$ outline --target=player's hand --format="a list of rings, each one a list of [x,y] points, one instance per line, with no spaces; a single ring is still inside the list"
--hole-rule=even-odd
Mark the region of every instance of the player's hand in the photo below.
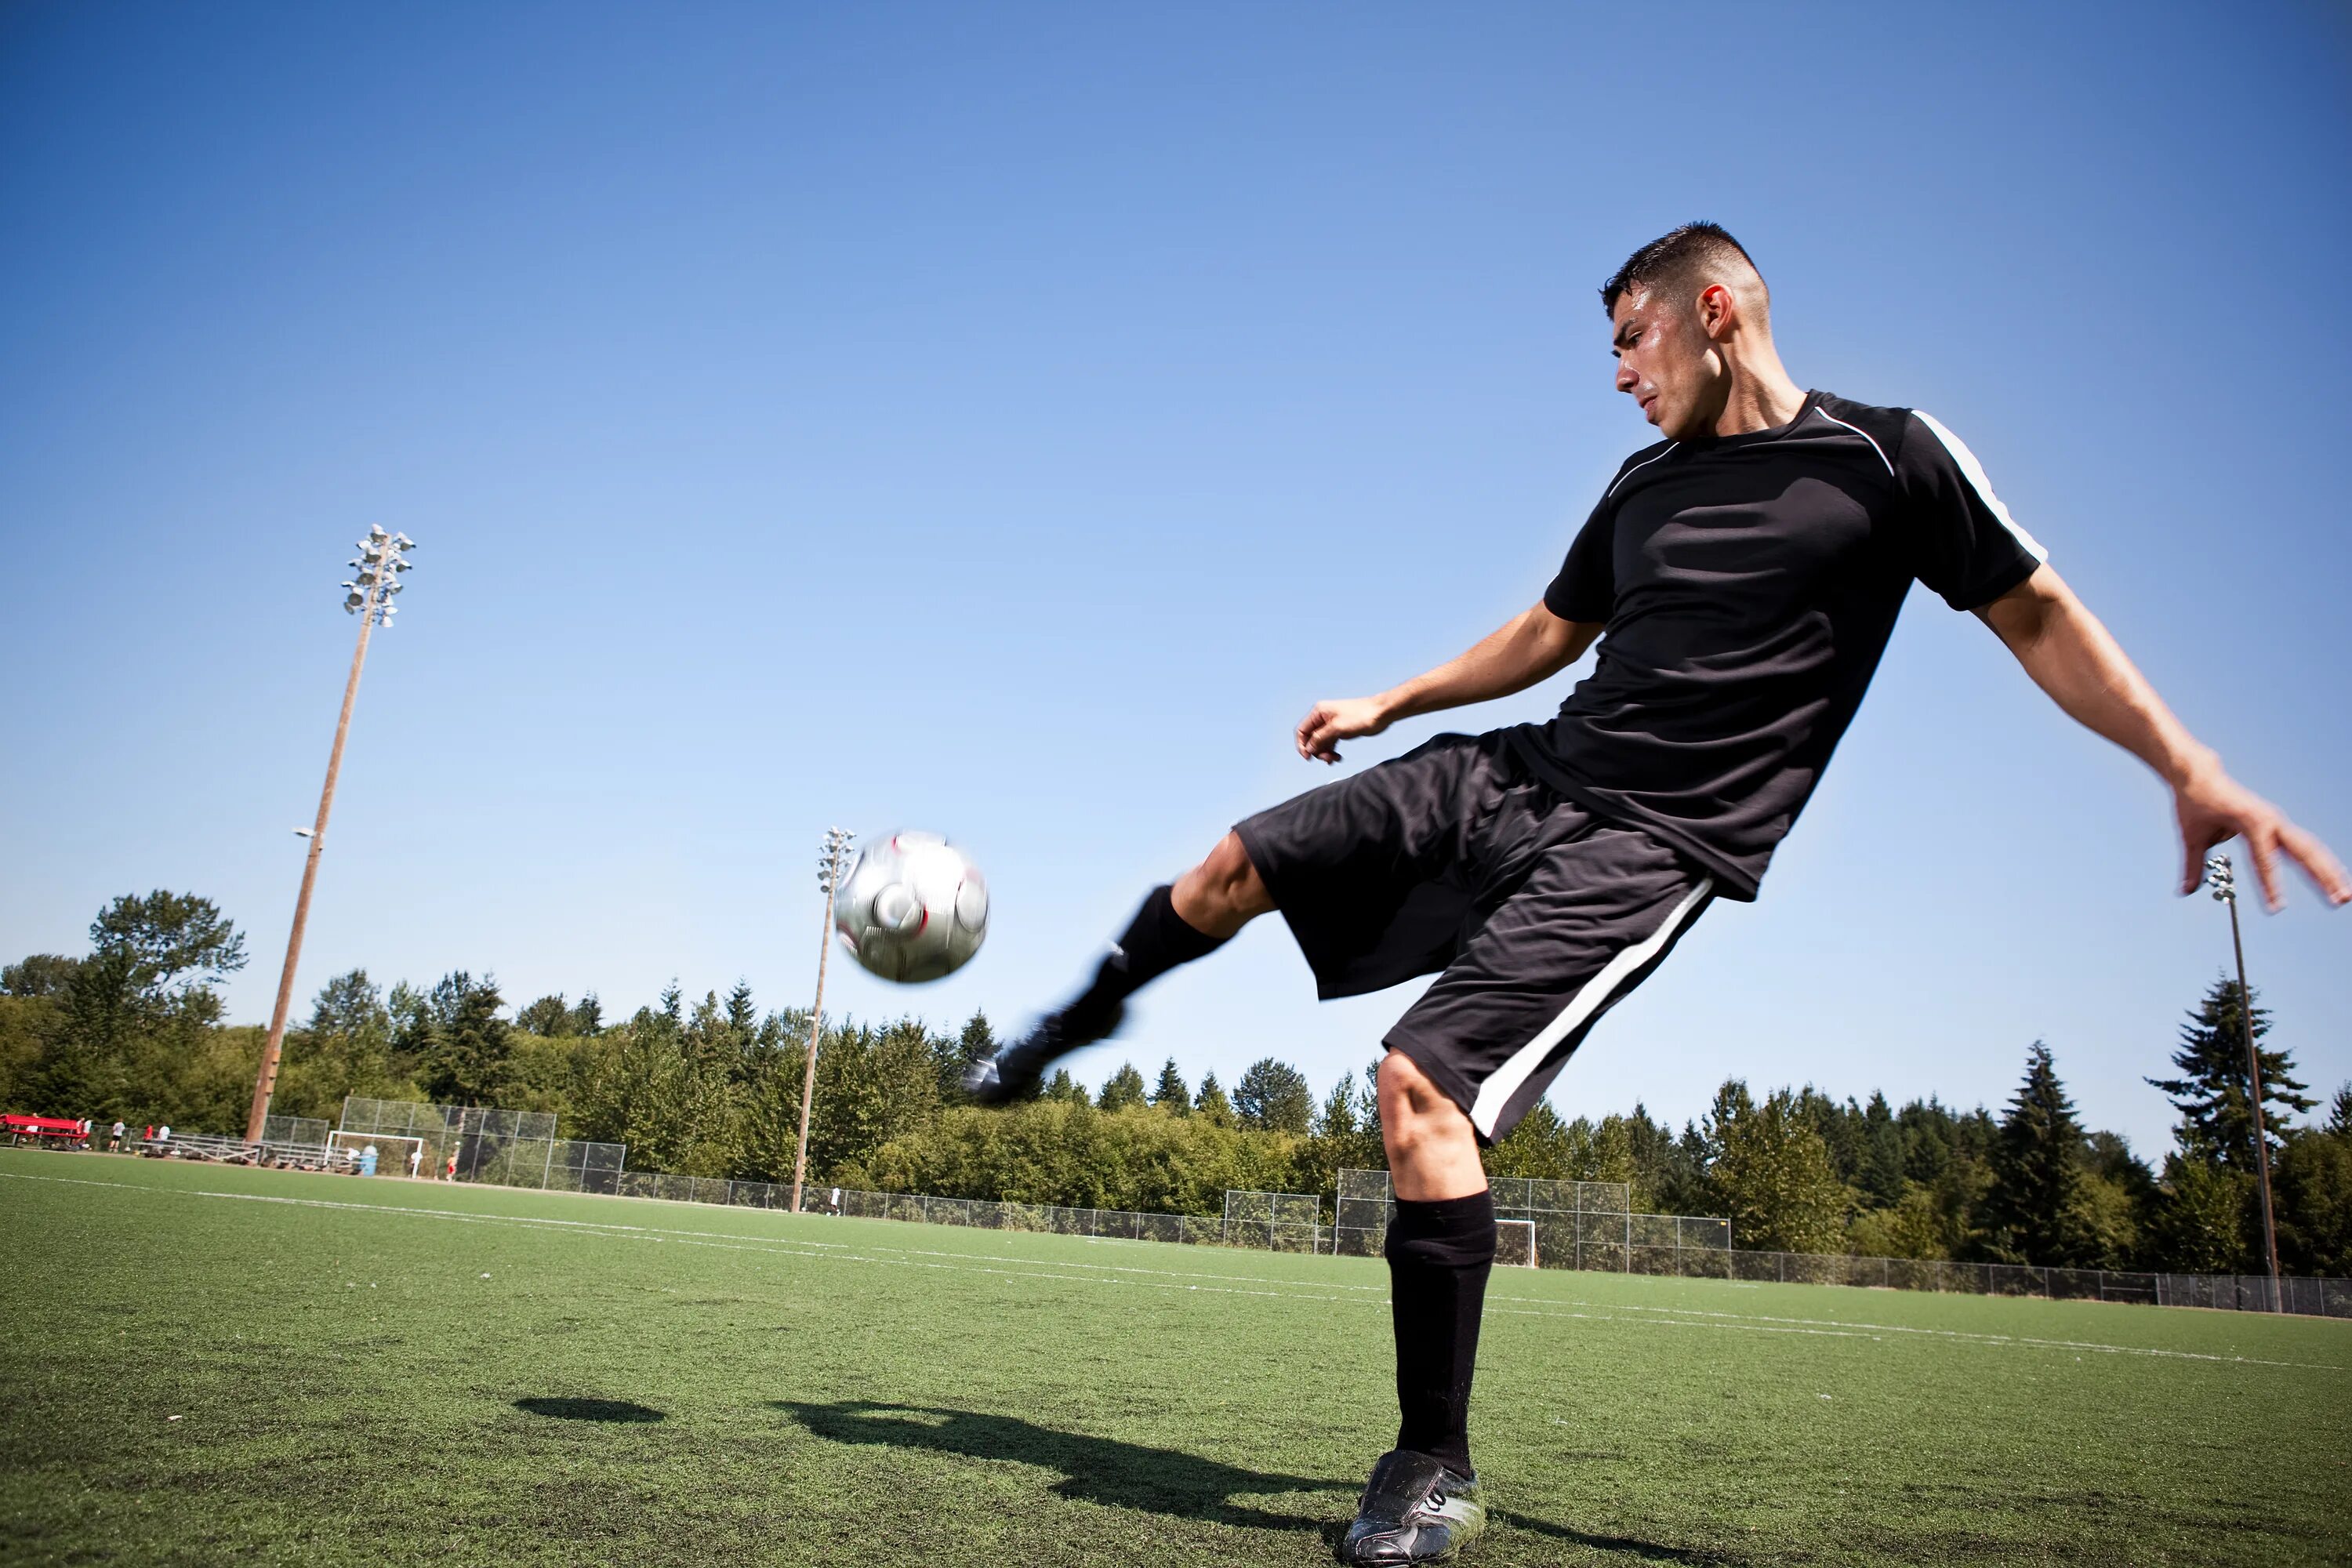
[[[2216,846],[2232,837],[2243,838],[2250,853],[2266,907],[2274,913],[2283,904],[2277,863],[2282,853],[2297,864],[2332,906],[2352,903],[2352,879],[2323,842],[2290,823],[2275,806],[2242,787],[2217,767],[2195,776],[2175,790],[2175,806],[2185,854],[2180,893],[2193,893],[2203,879],[2205,857]]]
[[[1294,739],[1301,758],[1336,763],[1342,759],[1335,747],[1339,741],[1379,734],[1388,727],[1390,720],[1382,703],[1373,697],[1318,701],[1297,727]]]

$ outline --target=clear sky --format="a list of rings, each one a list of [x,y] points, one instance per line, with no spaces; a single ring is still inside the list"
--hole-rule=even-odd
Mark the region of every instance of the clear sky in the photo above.
[[[510,1001],[592,988],[625,1013],[676,975],[693,995],[747,977],[765,1005],[806,1004],[819,939],[814,843],[827,824],[945,831],[992,875],[994,930],[965,973],[907,992],[835,964],[835,1008],[1017,1023],[1062,994],[1150,884],[1179,872],[1234,819],[1327,777],[1291,754],[1288,731],[1313,698],[1371,691],[1441,660],[1535,598],[1610,471],[1650,433],[1614,393],[1596,287],[1634,245],[1696,216],[1725,222],[1762,263],[1790,374],[1853,399],[1927,407],[1969,441],[2018,518],[2238,773],[2347,852],[2342,376],[2351,33],[2335,6],[799,5],[47,4],[0,9],[0,647],[11,706],[0,755],[0,953],[79,950],[107,898],[159,886],[211,895],[251,935],[231,1016],[265,1021],[355,625],[338,609],[347,542],[377,522],[420,542],[402,617],[369,663],[305,952],[299,993],[355,964],[385,980],[494,970]],[[2058,716],[1983,627],[1916,590],[1864,711],[1753,906],[1718,906],[1562,1076],[1559,1109],[1697,1114],[1722,1077],[1999,1104],[2042,1037],[2089,1118],[2160,1152],[2169,1108],[2142,1082],[2229,952],[2220,908],[2179,898],[2165,793],[2136,764]],[[1409,991],[1319,1008],[1288,936],[1275,921],[1146,994],[1131,1036],[1078,1064],[1235,1071],[1272,1052],[1327,1084],[1367,1061]],[[2352,925],[2299,886],[2284,916],[2249,914],[2248,962],[2315,1089],[2352,1078]],[[1349,749],[1357,767],[1436,733],[1547,713],[1573,678]]]

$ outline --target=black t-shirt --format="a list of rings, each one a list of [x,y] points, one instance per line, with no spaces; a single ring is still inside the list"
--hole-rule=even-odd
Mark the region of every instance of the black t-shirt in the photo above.
[[[1915,411],[1862,405],[1813,391],[1790,425],[1738,436],[1656,444],[1629,458],[1574,541],[1543,602],[1564,619],[1605,625],[1596,666],[1549,723],[1515,729],[1512,742],[1538,776],[1602,816],[1642,828],[1717,873],[1724,897],[1751,900],[1774,847],[1794,821],[1860,702],[1915,577],[1960,610],[1975,610],[2023,582],[2047,555],[2009,516],[1969,448],[1934,419]]]

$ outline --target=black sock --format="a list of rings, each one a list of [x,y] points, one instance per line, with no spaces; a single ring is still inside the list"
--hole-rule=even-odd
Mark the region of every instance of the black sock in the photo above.
[[[1483,1191],[1469,1196],[1425,1202],[1399,1200],[1386,1236],[1385,1255],[1390,1263],[1401,1424],[1397,1447],[1431,1456],[1465,1477],[1473,1473],[1468,1452],[1466,1418],[1485,1293],[1496,1250],[1496,1225],[1491,1194]]]
[[[1087,1023],[1105,1023],[1126,998],[1168,971],[1213,952],[1226,941],[1200,931],[1185,921],[1173,907],[1171,886],[1163,885],[1152,890],[1085,990],[1064,1011]]]

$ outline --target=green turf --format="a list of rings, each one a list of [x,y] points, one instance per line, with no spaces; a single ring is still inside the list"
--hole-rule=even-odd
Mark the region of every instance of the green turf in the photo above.
[[[755,1211],[2,1151],[0,1562],[141,1563],[1307,1564],[1325,1560],[1362,1475],[1392,1432],[1382,1267],[1372,1262],[791,1216]],[[2352,1323],[2156,1309],[1502,1270],[1491,1293],[1473,1437],[1500,1521],[1475,1557],[1486,1564],[2352,1562]]]

